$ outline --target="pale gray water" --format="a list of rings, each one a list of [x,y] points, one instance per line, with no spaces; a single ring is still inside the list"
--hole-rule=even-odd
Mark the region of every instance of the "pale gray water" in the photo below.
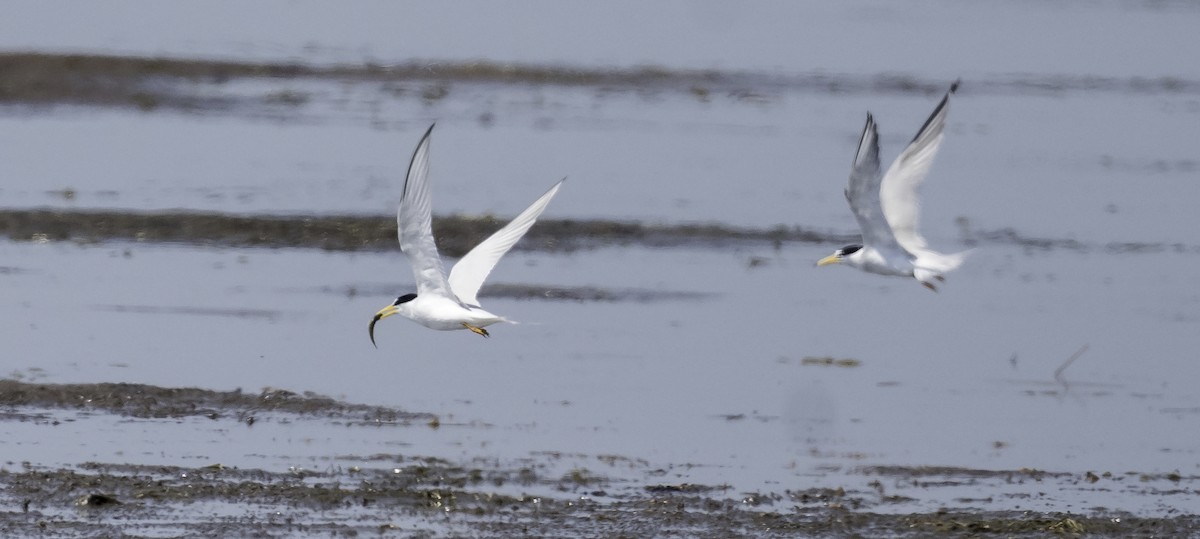
[[[642,14],[600,4],[509,5],[503,19],[481,4],[368,4],[353,12],[296,2],[243,5],[127,3],[105,8],[80,3],[64,14],[17,2],[0,22],[0,48],[338,62],[463,59],[620,66],[639,64],[776,72],[898,73],[965,83],[951,107],[948,135],[924,192],[924,228],[934,247],[962,249],[957,217],[978,228],[1085,242],[1091,249],[1042,251],[986,241],[937,295],[907,281],[810,266],[836,246],[787,245],[716,249],[615,248],[564,255],[514,253],[498,267],[492,282],[713,293],[696,300],[625,303],[489,300],[488,308],[527,324],[496,328],[490,340],[389,320],[378,327],[379,350],[372,349],[365,332],[369,317],[412,280],[401,254],[211,249],[132,244],[88,245],[0,242],[0,305],[7,323],[0,371],[51,382],[119,381],[253,391],[270,386],[441,414],[442,429],[327,430],[270,422],[234,432],[225,424],[84,418],[52,428],[13,422],[3,444],[6,460],[68,465],[86,460],[238,465],[268,469],[324,466],[332,456],[384,452],[515,459],[555,450],[587,461],[614,453],[669,468],[669,479],[767,491],[847,482],[844,471],[872,464],[950,465],[977,468],[1198,474],[1200,270],[1195,202],[1200,199],[1200,97],[1193,92],[991,90],[977,81],[1016,73],[1200,78],[1183,51],[1197,49],[1200,14],[1191,3],[917,3],[911,11],[868,1],[818,9],[770,3],[752,12],[692,3],[653,4]],[[346,109],[316,103],[296,119],[102,111],[86,108],[0,109],[0,206],[210,210],[237,213],[390,213],[405,164],[422,129],[436,119],[432,175],[436,211],[511,215],[564,174],[571,178],[546,215],[854,230],[841,192],[865,111],[876,113],[887,160],[912,136],[940,96],[782,92],[761,100],[730,97],[604,95],[587,88],[468,87],[437,102],[370,100],[370,92],[297,82],[304,91],[352,94]],[[1038,502],[998,499],[994,508],[1054,509],[1100,506],[1157,513],[1194,508],[1195,494],[1164,501],[1126,498],[1119,491],[1056,492]],[[1102,248],[1109,242],[1181,243],[1188,249],[1122,253]],[[859,367],[802,365],[808,355],[858,359]],[[1067,387],[1055,383],[1054,370],[1084,343],[1090,349],[1064,372]],[[137,14],[138,29],[111,23]],[[351,290],[394,290],[382,295],[347,294]]]
[[[853,96],[789,94],[759,106],[721,99],[709,104],[687,99],[596,98],[585,90],[544,90],[551,102],[573,103],[551,129],[539,128],[538,118],[557,115],[503,102],[487,106],[502,119],[485,129],[452,98],[426,108],[411,100],[390,105],[384,116],[399,122],[394,128],[376,129],[370,121],[317,110],[319,122],[301,123],[63,110],[33,117],[23,112],[0,117],[0,145],[8,150],[0,165],[0,203],[9,207],[113,207],[135,209],[185,208],[243,213],[391,213],[397,200],[401,172],[422,129],[438,120],[431,155],[438,211],[512,215],[563,175],[574,196],[563,196],[547,211],[549,216],[712,222],[758,226],[792,225],[850,231],[856,226],[841,197],[853,148],[868,109],[880,124],[885,160],[897,154],[936,105],[938,96]],[[1192,203],[1200,197],[1200,163],[1192,143],[1200,130],[1200,96],[1069,92],[1062,95],[973,95],[968,83],[951,107],[948,136],[923,193],[925,233],[936,242],[956,238],[955,218],[965,217],[984,230],[1009,227],[1034,236],[1094,241],[1193,242]],[[63,200],[62,189],[74,189],[75,199]]]
[[[295,431],[274,425],[227,433],[228,423],[212,426],[217,439],[185,426],[182,439],[155,428],[142,459],[199,465],[210,461],[246,467],[319,466],[323,457],[394,451],[467,459],[483,455],[516,460],[536,451],[643,458],[658,466],[697,465],[672,471],[680,481],[729,484],[744,490],[808,487],[820,467],[877,464],[931,464],[985,468],[1195,473],[1197,407],[1200,395],[1192,381],[1200,299],[1177,292],[1195,288],[1198,277],[1160,270],[1135,279],[1141,268],[1190,264],[1196,255],[1023,254],[1014,247],[979,252],[936,296],[908,281],[871,279],[850,271],[809,267],[825,250],[810,246],[738,251],[610,249],[560,256],[515,254],[497,270],[495,281],[721,292],[710,299],[640,303],[585,303],[492,299],[488,307],[527,324],[495,328],[489,341],[462,333],[434,333],[402,320],[388,320],[377,329],[378,351],[366,340],[365,322],[388,297],[347,296],[348,288],[373,289],[404,269],[399,255],[118,246],[89,247],[4,243],[4,259],[24,261],[25,272],[5,276],[11,319],[23,320],[9,341],[9,369],[39,368],[42,381],[120,381],[256,391],[265,386],[299,389],[442,415],[442,429]],[[7,458],[53,464],[85,460],[111,461],[134,452],[127,437],[80,447],[18,436],[5,443]],[[1084,342],[1091,349],[1064,372],[1067,388],[1054,382],[1054,370]],[[808,356],[859,359],[858,368],[801,364]],[[1107,504],[1138,511],[1146,505],[1128,500]],[[90,431],[91,422],[56,428],[60,436],[74,428]],[[768,264],[748,269],[750,256],[766,257]],[[170,312],[181,307],[198,309],[196,314]]]
[[[488,59],[503,62],[628,66],[637,64],[741,70],[822,70],[838,73],[910,72],[928,76],[975,76],[994,73],[1054,73],[1196,77],[1198,67],[1187,59],[1186,51],[1195,50],[1195,29],[1200,12],[1195,3],[1183,0],[1108,0],[1092,2],[955,2],[951,0],[924,0],[900,4],[879,0],[832,3],[763,1],[734,5],[708,0],[569,2],[357,2],[353,8],[311,0],[275,0],[250,4],[229,0],[163,4],[149,0],[60,4],[51,8],[36,0],[6,2],[6,15],[0,23],[0,48],[179,56],[195,56],[346,63]]]

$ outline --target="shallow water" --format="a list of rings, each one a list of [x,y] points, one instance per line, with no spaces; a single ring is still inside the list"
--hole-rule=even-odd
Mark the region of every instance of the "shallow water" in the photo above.
[[[249,5],[231,0],[172,4],[126,0],[103,6],[75,5],[70,11],[46,10],[36,0],[21,0],[9,4],[11,16],[0,22],[0,48],[108,52],[124,54],[223,57],[331,63],[390,63],[414,58],[427,61],[490,59],[502,62],[579,65],[655,65],[696,68],[814,70],[837,72],[896,72],[975,74],[1026,72],[1159,76],[1171,73],[1195,77],[1197,67],[1180,59],[1196,39],[1193,30],[1200,14],[1194,2],[1163,0],[1116,0],[1082,3],[1061,2],[961,3],[945,0],[927,0],[899,6],[882,0],[858,0],[830,5],[786,2],[758,2],[742,7],[704,0],[662,2],[651,5],[629,1],[548,5],[534,2],[500,5],[484,2],[363,2],[350,12],[314,0],[276,0]],[[122,23],[135,18],[143,23],[133,27]]]
[[[194,94],[242,99],[251,106],[190,110],[80,104],[0,105],[0,207],[25,208],[213,211],[248,215],[391,214],[404,166],[422,129],[437,120],[432,149],[434,204],[438,213],[511,215],[560,177],[570,177],[546,216],[855,231],[841,192],[864,115],[869,109],[880,123],[884,158],[895,156],[937,102],[943,88],[962,76],[964,85],[953,101],[944,144],[923,193],[923,229],[936,249],[976,248],[934,295],[915,283],[811,265],[839,245],[754,240],[664,248],[636,243],[573,252],[514,252],[496,270],[489,282],[518,286],[486,299],[488,309],[523,323],[495,328],[488,340],[464,332],[439,333],[393,318],[378,326],[373,349],[365,332],[371,313],[410,288],[411,275],[400,252],[210,247],[101,239],[99,242],[0,240],[0,314],[9,321],[0,375],[42,383],[141,383],[258,392],[264,387],[303,391],[438,416],[438,425],[362,427],[265,415],[252,426],[197,417],[152,420],[85,411],[19,410],[2,424],[6,469],[71,467],[90,462],[197,467],[213,463],[284,474],[295,467],[336,474],[339,467],[380,467],[371,454],[438,456],[456,462],[535,463],[549,477],[596,469],[617,485],[614,492],[638,491],[651,483],[716,487],[716,498],[827,488],[910,498],[871,507],[873,512],[1068,511],[1075,513],[1186,514],[1196,508],[1200,247],[1194,201],[1200,198],[1200,93],[1195,65],[1177,61],[1179,52],[1197,44],[1191,3],[914,4],[911,12],[869,2],[817,9],[788,4],[737,14],[715,5],[656,4],[644,18],[593,6],[596,28],[627,27],[631,39],[538,47],[557,32],[576,32],[575,14],[513,5],[560,23],[529,41],[432,40],[448,20],[479,30],[481,7],[433,7],[426,24],[369,32],[380,21],[403,19],[396,3],[363,7],[364,19],[325,24],[326,7],[289,2],[288,11],[303,20],[293,29],[207,31],[212,5],[119,4],[123,8],[71,16],[117,17],[136,9],[146,21],[189,20],[169,36],[149,22],[136,35],[103,24],[31,32],[46,15],[31,4],[12,7],[34,18],[19,28],[0,20],[0,47],[314,63],[493,60],[570,66],[659,65],[747,73],[745,90],[410,80],[240,79],[184,85]],[[830,72],[831,80],[865,85],[764,84],[771,77]],[[548,287],[611,301],[536,299],[523,292]],[[669,48],[659,44],[655,21],[680,20],[680,40]],[[501,488],[504,494],[564,495],[546,482]],[[875,56],[842,45],[867,35],[883,45]],[[869,82],[883,77],[913,78],[910,91]],[[1063,26],[1097,28],[1061,46]],[[293,104],[271,104],[264,96],[299,96]],[[1017,40],[1001,30],[1020,25],[1029,37]],[[719,35],[745,46],[714,48]]]
[[[5,181],[0,200],[7,207],[119,208],[145,210],[181,208],[242,213],[391,213],[405,160],[421,129],[438,119],[432,150],[435,203],[441,212],[510,215],[563,175],[575,197],[565,197],[547,212],[548,217],[639,219],[657,222],[712,222],[756,226],[797,225],[851,232],[855,227],[841,194],[853,144],[866,110],[874,111],[881,130],[885,160],[896,154],[936,104],[937,96],[784,95],[761,107],[730,101],[706,104],[687,99],[649,100],[631,97],[599,101],[581,89],[543,90],[566,101],[590,101],[589,119],[539,128],[540,113],[498,103],[506,119],[481,128],[473,114],[462,115],[455,99],[428,108],[406,99],[392,103],[385,115],[405,121],[383,127],[326,111],[317,113],[323,121],[292,123],[173,115],[59,111],[33,118],[23,114],[0,117],[0,143],[12,152],[0,165]],[[958,217],[984,229],[1009,227],[1036,236],[1103,242],[1192,242],[1189,233],[1191,201],[1200,196],[1194,178],[1200,165],[1188,142],[1197,135],[1200,95],[974,95],[969,80],[952,105],[947,139],[925,189],[924,226],[931,240],[956,238]]]
[[[145,463],[213,462],[268,470],[293,465],[317,466],[330,456],[396,451],[464,460],[484,456],[511,460],[546,451],[576,456],[584,464],[601,454],[640,459],[668,468],[670,481],[728,485],[739,491],[794,489],[847,481],[842,473],[873,465],[931,465],[994,469],[1196,474],[1196,439],[1188,425],[1195,420],[1200,394],[1184,374],[1194,368],[1195,334],[1187,329],[1200,315],[1200,300],[1174,291],[1195,286],[1196,278],[1165,274],[1132,280],[1137,268],[1187,265],[1197,255],[1024,253],[1018,247],[994,247],[978,254],[936,294],[904,280],[865,279],[856,272],[811,268],[822,246],[752,246],[742,249],[602,249],[566,255],[513,254],[496,270],[495,282],[713,293],[659,301],[596,302],[490,299],[487,307],[524,323],[494,328],[491,340],[427,331],[404,320],[390,320],[377,327],[378,351],[365,338],[366,321],[389,297],[350,292],[387,289],[390,276],[407,271],[399,254],[142,246],[4,243],[4,258],[23,261],[22,271],[5,275],[12,318],[25,321],[11,339],[10,369],[38,381],[75,382],[117,381],[224,389],[279,387],[439,415],[442,428],[346,432],[345,427],[271,425],[226,433],[227,426],[128,425],[146,431],[143,450],[122,424],[90,419],[57,430],[66,440],[90,431],[87,453],[49,441],[9,443],[8,458],[62,466],[83,460],[115,462],[134,454]],[[1132,511],[1179,510],[1194,499],[1096,501],[1064,492],[1043,504],[996,501],[994,509],[1052,509],[1063,503],[1104,505]],[[1055,370],[1084,343],[1090,348],[1055,379]],[[824,357],[854,359],[847,367],[805,360]]]

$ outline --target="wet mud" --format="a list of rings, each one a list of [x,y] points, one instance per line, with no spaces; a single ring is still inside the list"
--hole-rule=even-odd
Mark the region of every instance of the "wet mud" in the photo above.
[[[627,456],[593,455],[588,466],[562,471],[563,456],[541,451],[513,461],[420,454],[332,454],[317,468],[256,469],[213,461],[190,467],[149,464],[131,449],[118,461],[47,464],[0,459],[0,537],[292,537],[296,536],[465,537],[1187,537],[1200,535],[1200,517],[1173,509],[1196,496],[1199,477],[1189,474],[1093,470],[980,469],[939,466],[828,465],[812,483],[767,490],[746,493],[723,484],[675,483],[664,468],[700,466],[689,462],[649,463]],[[434,102],[463,89],[566,87],[598,97],[618,93],[652,100],[665,95],[700,101],[719,100],[756,105],[790,94],[940,94],[948,82],[901,74],[857,75],[829,73],[774,74],[644,68],[600,69],[470,63],[328,66],[49,54],[0,54],[0,105],[37,108],[63,105],[218,116],[264,114],[283,119],[307,118],[332,107],[329,86],[356,88],[356,99]],[[56,422],[116,417],[152,432],[156,425],[193,421],[227,426],[230,438],[273,421],[345,429],[391,426],[390,431],[483,427],[446,422],[436,414],[343,402],[333,398],[278,389],[221,391],[128,384],[43,384],[0,379],[0,424],[56,427]],[[0,236],[29,242],[136,243],[345,251],[395,251],[394,215],[310,216],[0,209]],[[717,224],[658,225],[619,221],[542,219],[516,248],[530,251],[561,252],[619,246],[675,247],[778,246],[788,243],[844,244],[860,240],[857,234],[800,227],[740,228]],[[1055,95],[1078,93],[1200,95],[1200,81],[1169,77],[1152,78],[1061,75],[995,75],[964,82],[964,91],[978,94]],[[967,246],[1009,245],[1031,252],[1200,253],[1200,245],[1158,242],[1094,242],[1029,235],[1014,229],[978,230],[961,219],[960,243]],[[565,288],[500,284],[483,288],[481,296],[572,301],[701,300],[703,293],[581,287]],[[437,216],[433,226],[442,253],[459,257],[505,223],[503,217]],[[97,305],[100,311],[275,319],[280,311],[137,305]],[[1105,167],[1186,173],[1196,170],[1194,159],[1105,163]],[[807,355],[796,362],[810,370],[859,368],[859,359]],[[1197,409],[1181,405],[1161,411],[1189,419]],[[1063,389],[1027,391],[1028,395],[1061,398],[1068,390]],[[728,421],[775,419],[738,413],[723,417]],[[0,265],[0,275],[41,271]],[[1102,493],[1107,505],[1076,503]],[[356,288],[318,291],[355,295]],[[611,469],[614,458],[626,464],[619,473]]]
[[[642,289],[603,288],[591,286],[579,287],[565,287],[535,286],[515,284],[484,285],[480,293],[482,297],[549,300],[584,302],[628,302],[645,303],[663,301],[698,301],[710,298],[716,294],[702,292]]]
[[[890,73],[863,75],[831,73],[775,74],[710,70],[679,70],[651,66],[619,69],[466,62],[411,61],[406,63],[318,66],[295,63],[258,63],[189,59],[31,53],[0,53],[0,102],[38,106],[65,104],[152,110],[290,114],[322,98],[316,93],[267,87],[261,93],[249,95],[221,89],[232,82],[249,81],[272,83],[303,80],[380,85],[379,94],[401,99],[436,100],[447,96],[454,85],[487,85],[583,87],[603,93],[628,92],[648,98],[667,92],[705,101],[720,96],[736,102],[760,103],[790,92],[833,94],[891,94],[914,93],[933,95],[944,90],[948,81],[927,79],[914,75]],[[1200,81],[1169,77],[1152,78],[1063,75],[1016,75],[971,81],[971,91],[1013,94],[1055,94],[1078,92],[1200,94]]]
[[[616,288],[592,286],[559,286],[504,283],[484,284],[477,296],[481,298],[500,298],[524,300],[615,303],[620,302],[647,303],[667,301],[700,301],[713,299],[718,293],[678,290],[661,290],[637,288]],[[164,314],[203,315],[276,320],[284,316],[284,312],[269,310],[235,309],[202,309],[185,307],[173,308],[128,305],[99,305],[92,308],[115,312],[130,312]],[[305,288],[285,288],[280,290],[289,293],[329,294],[351,298],[361,295],[375,297],[387,297],[395,293],[395,286],[359,284],[340,286],[325,286]]]
[[[395,216],[244,216],[213,213],[152,213],[99,211],[17,210],[0,210],[0,235],[19,241],[71,241],[85,244],[112,241],[124,241],[231,247],[312,248],[339,251],[377,251],[397,249]],[[523,238],[515,249],[552,252],[628,245],[673,246],[697,245],[717,246],[748,242],[796,242],[819,243],[852,241],[856,236],[799,228],[750,229],[711,224],[658,225],[604,220],[542,219]],[[506,220],[494,217],[434,216],[433,229],[441,253],[458,258],[505,224]]]
[[[1095,517],[1061,514],[935,512],[930,514],[887,514],[861,510],[861,500],[840,490],[819,489],[784,493],[768,500],[658,487],[615,497],[605,495],[603,478],[592,485],[579,485],[569,478],[543,478],[527,470],[504,470],[458,467],[434,459],[420,460],[397,456],[393,467],[382,469],[353,468],[334,472],[278,473],[213,466],[202,468],[85,463],[75,469],[4,471],[0,477],[15,510],[0,515],[0,530],[7,535],[50,537],[150,536],[290,537],[300,535],[411,537],[626,537],[681,536],[710,538],[747,537],[979,537],[1066,537],[1187,536],[1198,528],[1194,517],[1156,519]],[[508,482],[555,490],[556,496],[508,495],[489,491],[495,484]]]
[[[226,392],[195,388],[164,388],[140,384],[118,383],[82,384],[50,384],[30,383],[14,380],[0,380],[0,406],[25,409],[29,408],[101,412],[138,418],[173,418],[200,416],[215,420],[232,417],[241,422],[253,422],[256,413],[277,413],[316,416],[326,419],[396,423],[428,422],[438,420],[434,414],[408,412],[389,408],[345,403],[326,397],[309,393],[300,394],[278,389],[264,389],[258,393],[243,393],[240,389]]]
[[[664,471],[643,461],[610,455],[593,457],[594,466],[555,472],[561,454],[542,452],[510,463],[482,457],[456,462],[435,456],[406,454],[334,455],[319,470],[294,467],[281,471],[242,469],[216,462],[194,467],[154,465],[131,462],[84,462],[62,467],[46,467],[28,462],[4,462],[0,472],[0,532],[6,536],[71,537],[217,536],[230,537],[289,537],[299,535],[429,537],[687,536],[692,537],[1047,537],[1189,536],[1200,531],[1200,517],[1180,514],[1149,519],[1099,507],[1080,513],[972,510],[971,505],[987,506],[986,496],[1038,496],[1048,490],[1086,485],[1096,488],[1128,488],[1130,495],[1167,496],[1156,482],[1168,481],[1184,492],[1194,487],[1198,477],[1125,477],[1030,470],[978,470],[948,467],[875,466],[846,470],[846,486],[741,493],[726,485],[664,484]],[[263,412],[290,414],[290,421],[330,422],[360,429],[380,420],[428,428],[432,416],[342,402],[323,397],[270,389],[257,394],[123,384],[37,384],[0,380],[1,425],[6,422],[48,422],[47,411],[82,411],[140,418],[143,426],[163,419],[197,415],[239,421]],[[963,508],[917,509],[920,499],[966,485],[979,489],[982,498],[957,500]],[[619,460],[620,478],[606,473]]]
[[[112,242],[160,243],[228,247],[309,248],[337,251],[382,251],[398,249],[394,217],[342,215],[320,216],[254,215],[190,212],[144,212],[85,210],[9,209],[0,211],[0,235],[16,241],[67,241],[85,244]],[[840,245],[861,240],[860,235],[798,226],[763,228],[736,227],[720,224],[654,224],[608,220],[541,219],[514,248],[527,251],[562,252],[618,246],[681,247],[722,247],[736,245],[802,243]],[[1110,254],[1166,252],[1200,254],[1200,245],[1157,241],[1089,242],[1075,239],[1029,236],[1011,228],[989,230],[973,229],[965,219],[959,219],[960,241],[965,246],[1014,245],[1029,251],[1101,252]],[[433,229],[441,253],[459,258],[507,222],[504,218],[454,215],[434,217]],[[20,268],[0,268],[0,272],[19,272]]]

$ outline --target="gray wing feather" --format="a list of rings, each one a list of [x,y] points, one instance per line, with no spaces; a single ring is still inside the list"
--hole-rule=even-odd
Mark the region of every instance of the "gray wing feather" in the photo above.
[[[917,231],[920,209],[919,188],[930,170],[941,143],[948,110],[949,98],[957,89],[957,81],[951,88],[910,143],[891,165],[882,180],[880,200],[884,213],[897,241],[909,252],[915,254],[928,249],[925,239]]]
[[[558,182],[504,227],[490,236],[470,251],[452,267],[448,280],[450,288],[463,303],[469,305],[478,305],[476,296],[483,283],[498,262],[525,234],[536,221],[566,179]]]
[[[899,246],[886,218],[880,202],[880,187],[881,179],[877,128],[872,116],[869,112],[866,121],[855,158],[845,195],[862,232],[864,245],[883,250],[898,249]]]
[[[401,202],[398,209],[397,218],[399,242],[412,267],[418,295],[435,294],[452,297],[431,228],[432,210],[431,193],[428,181],[430,136],[434,126],[430,125],[414,152],[407,174]]]

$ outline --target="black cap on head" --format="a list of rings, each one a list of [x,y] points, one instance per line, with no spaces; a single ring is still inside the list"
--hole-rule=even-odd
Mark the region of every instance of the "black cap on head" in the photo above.
[[[851,244],[853,245],[848,245],[839,250],[839,254],[842,256],[846,256],[851,254],[861,249],[864,246],[857,244]]]
[[[417,297],[417,294],[411,293],[399,296],[393,305],[397,306],[404,303],[411,301]]]

